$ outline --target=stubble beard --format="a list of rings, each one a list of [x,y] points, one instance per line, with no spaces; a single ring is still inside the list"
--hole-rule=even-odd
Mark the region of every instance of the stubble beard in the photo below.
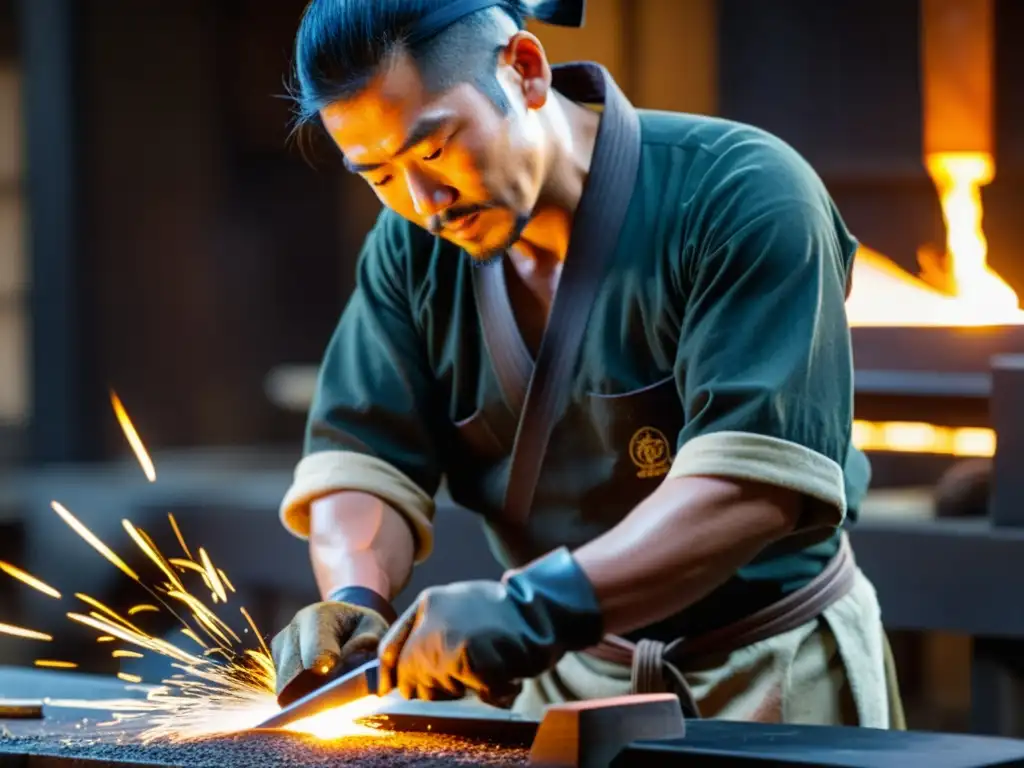
[[[531,218],[529,214],[517,213],[515,218],[513,227],[503,245],[477,255],[467,253],[471,264],[476,268],[492,267],[500,263],[503,257],[521,238],[523,233]]]

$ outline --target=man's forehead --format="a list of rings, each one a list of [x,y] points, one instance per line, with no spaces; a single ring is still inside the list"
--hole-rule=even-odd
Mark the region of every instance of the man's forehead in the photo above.
[[[345,130],[358,124],[377,121],[398,122],[410,118],[414,112],[421,108],[425,99],[425,95],[421,80],[415,68],[403,62],[388,66],[367,83],[359,92],[350,98],[330,104],[321,111],[325,127],[332,131]]]
[[[353,98],[327,106],[321,112],[324,126],[351,160],[358,161],[356,154],[396,153],[406,141],[410,130],[425,117],[436,110],[437,99],[427,92],[414,65],[406,61],[399,61],[386,68]]]

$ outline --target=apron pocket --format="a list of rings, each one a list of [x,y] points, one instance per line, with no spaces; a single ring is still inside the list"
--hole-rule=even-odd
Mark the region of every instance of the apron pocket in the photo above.
[[[595,430],[606,453],[616,456],[616,475],[623,478],[630,476],[642,480],[663,477],[668,471],[674,457],[677,437],[684,424],[685,417],[674,377],[669,377],[644,388],[614,395],[590,394],[588,404]]]

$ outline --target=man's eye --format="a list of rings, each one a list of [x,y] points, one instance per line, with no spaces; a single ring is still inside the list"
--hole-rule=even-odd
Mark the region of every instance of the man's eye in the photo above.
[[[387,175],[379,180],[372,182],[373,186],[380,187],[384,186],[389,183],[392,179],[392,175]]]
[[[427,161],[432,161],[438,159],[441,155],[443,151],[443,148],[439,148],[432,153],[423,159]]]

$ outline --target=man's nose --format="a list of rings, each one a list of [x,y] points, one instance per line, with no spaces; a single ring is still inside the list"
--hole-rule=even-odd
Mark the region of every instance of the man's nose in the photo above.
[[[412,171],[407,174],[407,182],[410,195],[417,215],[423,218],[430,218],[451,205],[455,202],[455,193],[453,189],[432,179],[424,174]]]

